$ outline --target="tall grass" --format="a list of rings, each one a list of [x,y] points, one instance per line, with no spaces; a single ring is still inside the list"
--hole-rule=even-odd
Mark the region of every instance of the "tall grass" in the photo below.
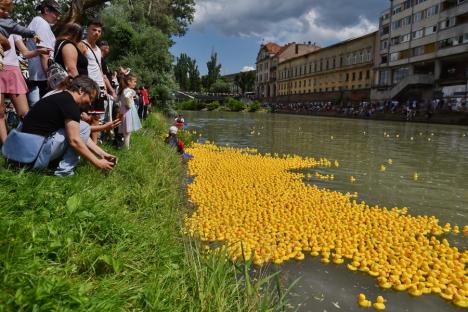
[[[281,310],[284,306],[284,296],[269,286],[278,275],[262,276],[256,282],[251,276],[250,264],[231,263],[223,252],[208,253],[197,241],[183,235],[182,218],[189,209],[184,198],[183,183],[185,169],[179,155],[162,143],[162,137],[166,130],[166,123],[160,115],[152,115],[147,121],[145,130],[132,138],[132,150],[119,152],[120,160],[114,171],[108,174],[101,173],[86,165],[80,167],[74,177],[58,178],[30,172],[11,172],[0,165],[0,311],[268,311]]]

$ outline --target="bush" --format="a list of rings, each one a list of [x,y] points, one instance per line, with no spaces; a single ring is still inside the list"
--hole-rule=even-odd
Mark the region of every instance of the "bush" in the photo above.
[[[217,109],[221,106],[220,105],[219,101],[214,101],[210,103],[206,106],[209,111],[212,111]]]
[[[244,102],[237,100],[233,98],[228,98],[225,103],[229,110],[233,112],[238,112],[242,111],[246,109],[246,106]]]
[[[192,111],[203,110],[201,109],[205,108],[205,104],[194,99],[189,99],[191,100],[185,100],[176,104],[176,106],[178,110],[188,110]]]
[[[249,108],[249,112],[255,112],[259,110],[261,106],[259,102],[260,101],[255,101],[253,102],[252,102]]]

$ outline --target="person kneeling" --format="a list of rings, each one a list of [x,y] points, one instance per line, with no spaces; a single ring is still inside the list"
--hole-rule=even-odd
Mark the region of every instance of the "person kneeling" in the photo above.
[[[34,170],[47,168],[52,163],[59,162],[54,173],[58,176],[64,176],[73,175],[81,156],[99,169],[107,171],[111,170],[115,164],[117,158],[105,152],[94,144],[90,144],[90,125],[80,119],[81,110],[89,106],[98,93],[99,88],[95,82],[86,76],[80,76],[73,79],[64,91],[53,94],[42,99],[33,107],[25,117],[20,129],[16,129],[10,132],[2,149],[3,155],[10,161],[24,165],[29,168]]]
[[[182,140],[177,136],[178,130],[179,129],[175,126],[171,126],[169,129],[169,133],[167,137],[165,139],[165,143],[172,147],[176,149],[178,153],[182,155],[184,158],[189,159],[193,158],[193,156],[185,152],[185,148]]]

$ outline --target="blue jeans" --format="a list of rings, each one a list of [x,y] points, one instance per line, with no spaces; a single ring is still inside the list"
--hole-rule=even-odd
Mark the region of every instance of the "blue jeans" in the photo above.
[[[57,176],[70,176],[74,174],[74,170],[78,164],[80,157],[73,148],[70,147],[66,138],[65,129],[61,129],[48,138],[37,159],[32,169],[42,169],[47,167],[51,161],[61,159],[54,173]],[[82,141],[86,144],[90,137],[90,125],[83,121],[80,121],[80,136]]]

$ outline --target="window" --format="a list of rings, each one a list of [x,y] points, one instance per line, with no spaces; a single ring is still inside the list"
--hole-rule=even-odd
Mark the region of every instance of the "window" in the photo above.
[[[464,34],[463,43],[468,43],[468,33],[466,33]]]
[[[401,25],[403,26],[410,25],[412,20],[411,16],[410,16],[403,18],[401,21]]]
[[[439,9],[439,5],[436,5],[431,7],[426,10],[426,17],[428,18],[437,14],[438,14]]]
[[[392,13],[394,15],[395,15],[401,12],[402,10],[402,9],[401,5],[397,5],[399,6],[394,7]]]
[[[383,50],[388,48],[388,39],[383,39],[385,40],[381,40],[380,45],[380,49]]]
[[[362,80],[363,78],[363,74],[361,70],[359,73],[359,80]]]
[[[419,29],[421,30],[414,31],[412,36],[414,40],[415,39],[422,38],[424,35],[424,29]]]
[[[396,84],[402,80],[409,75],[409,68],[405,67],[401,68],[394,70],[393,77],[393,83]]]
[[[356,79],[356,74],[354,71],[352,74],[352,81],[355,81]]]
[[[366,73],[366,80],[370,79],[370,70],[367,70]]]
[[[386,55],[382,55],[381,58],[381,64],[385,64],[388,63],[388,56]]]
[[[417,5],[426,1],[428,0],[415,0],[414,3],[414,5]]]
[[[392,22],[392,29],[399,29],[401,26],[401,20],[397,20],[397,21]]]
[[[390,56],[390,61],[395,61],[399,60],[400,53],[398,52],[394,52],[396,53],[391,53]]]
[[[387,70],[383,70],[379,72],[379,85],[388,85],[389,83],[389,71]]]
[[[439,29],[443,30],[444,29],[455,26],[456,22],[456,17],[452,17],[450,18],[445,20],[439,23]]]
[[[412,0],[406,0],[402,3],[403,7],[403,10],[405,10],[411,7],[411,4]]]
[[[415,56],[423,55],[425,53],[424,46],[420,46],[420,47],[413,48],[412,55]]]
[[[337,59],[333,58],[332,68],[334,69],[336,66],[336,60]]]
[[[401,37],[400,42],[402,43],[410,41],[410,36],[411,38],[410,34],[406,34],[402,36]]]
[[[345,81],[349,81],[349,73],[346,73],[346,77]]]
[[[436,32],[437,31],[437,27],[435,24],[434,26],[426,27],[424,31],[424,35],[427,36],[432,34]]]
[[[423,11],[420,11],[414,14],[413,15],[413,23],[415,23],[421,21],[423,18]]]

